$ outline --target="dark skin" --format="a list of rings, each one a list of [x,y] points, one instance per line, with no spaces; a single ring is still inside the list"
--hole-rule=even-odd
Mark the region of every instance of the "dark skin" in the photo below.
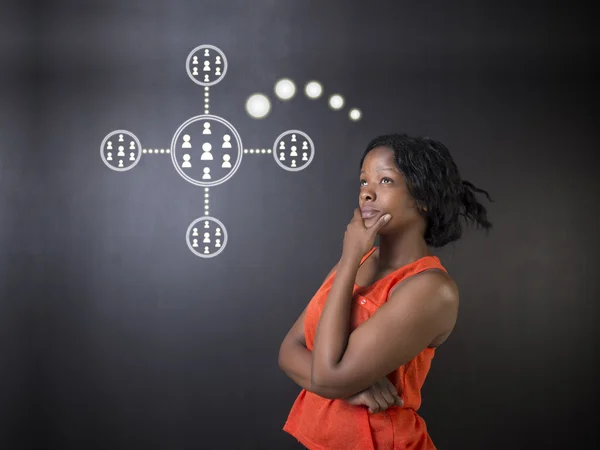
[[[337,266],[336,275],[318,325],[312,352],[311,383],[332,398],[348,397],[369,387],[412,359],[426,348],[440,345],[450,334],[456,323],[459,299],[457,285],[444,271],[431,269],[406,279],[394,287],[388,300],[366,321],[350,334],[350,315],[354,284],[368,286],[395,270],[424,256],[431,255],[423,236],[426,224],[407,188],[404,177],[397,167],[392,150],[386,147],[378,147],[369,152],[364,161],[360,176],[359,208],[371,207],[379,211],[374,217],[363,219],[357,207],[345,234],[342,255]],[[380,237],[380,247],[360,267],[360,260],[371,247],[378,233]],[[387,214],[392,216],[387,222],[382,219]]]

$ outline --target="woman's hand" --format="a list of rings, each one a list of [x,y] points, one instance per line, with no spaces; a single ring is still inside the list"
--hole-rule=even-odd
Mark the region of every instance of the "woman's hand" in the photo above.
[[[366,227],[361,213],[360,208],[355,208],[352,220],[348,225],[344,236],[342,256],[360,258],[366,254],[373,246],[377,233],[388,221],[391,217],[390,213],[382,216],[369,228]]]
[[[343,399],[352,405],[363,405],[368,407],[369,412],[371,414],[387,410],[390,406],[403,406],[403,402],[400,397],[403,392],[397,392],[396,387],[391,383],[387,377],[385,377],[372,386],[358,393]]]

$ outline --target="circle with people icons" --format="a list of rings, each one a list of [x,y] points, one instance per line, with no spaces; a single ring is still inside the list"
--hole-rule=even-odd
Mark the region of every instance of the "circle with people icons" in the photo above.
[[[138,138],[131,132],[124,130],[117,130],[108,134],[101,143],[100,150],[101,157],[104,163],[111,169],[117,171],[126,171],[132,169],[139,161],[141,157],[141,144]]]
[[[212,115],[200,115],[190,119],[180,126],[173,138],[171,145],[171,159],[176,169],[182,177],[194,185],[207,187],[221,184],[233,176],[241,164],[243,149],[241,139],[236,129],[227,121],[220,117]]]
[[[186,241],[189,248],[195,255],[205,258],[210,258],[216,256],[223,251],[227,243],[227,233],[223,224],[215,218],[210,216],[203,216],[193,221],[188,228],[186,234]]]
[[[212,45],[205,44],[197,47],[191,51],[186,60],[186,70],[190,78],[197,84],[204,86],[211,86],[216,84],[222,80],[227,70],[227,60],[224,53],[218,48]]]
[[[273,145],[273,156],[278,165],[288,171],[299,171],[305,169],[312,161],[314,157],[314,144],[310,137],[302,131],[298,130],[288,130],[278,136]]]

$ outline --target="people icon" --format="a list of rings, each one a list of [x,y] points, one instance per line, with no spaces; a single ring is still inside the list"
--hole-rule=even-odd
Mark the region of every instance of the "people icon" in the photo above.
[[[201,156],[201,160],[213,160],[213,157],[211,151],[212,147],[210,143],[206,142],[202,145],[202,148],[203,152]]]
[[[215,64],[218,65],[222,64],[221,63],[221,56],[217,55],[216,58]]]
[[[119,146],[118,149],[119,150],[117,154],[117,156],[121,157],[125,156],[124,149],[124,147],[123,146]]]
[[[204,64],[203,71],[208,72],[212,71],[211,70],[210,67],[210,61],[206,60],[205,59]]]
[[[203,126],[204,128],[203,132],[201,133],[207,135],[211,134],[211,128],[210,130],[211,125],[210,122],[204,122]]]
[[[109,150],[113,150],[113,146],[112,141],[108,141],[107,148],[105,149]]]
[[[210,253],[209,251],[209,247],[207,246],[205,246],[204,254],[208,254]]]
[[[210,81],[209,76],[207,73],[204,78],[204,82],[208,82]]]
[[[296,164],[296,160],[292,160],[292,162],[291,167],[293,168],[297,167]]]
[[[215,236],[221,236],[221,231],[220,227],[217,227],[216,229]]]
[[[303,161],[308,161],[308,159],[307,152],[303,152],[302,162]]]
[[[184,154],[183,157],[184,162],[182,164],[182,168],[191,168],[192,166],[190,162],[190,160],[191,158],[189,154]]]
[[[131,161],[135,161],[135,152],[130,152],[130,156],[129,160]]]
[[[192,148],[191,141],[190,143],[191,138],[189,134],[185,134],[183,137],[183,141],[182,148]]]
[[[192,74],[192,75],[197,76],[199,75],[198,70],[198,68],[197,67],[193,67]]]
[[[198,233],[198,228],[194,227],[193,230],[192,236],[199,236]]]
[[[123,134],[119,134],[119,138],[118,142],[124,142]]]
[[[111,161],[113,160],[112,153],[113,152],[108,152],[107,157],[107,161]]]
[[[216,242],[215,247],[220,248],[221,246],[221,241],[220,239],[216,239]]]
[[[212,179],[210,175],[210,168],[206,167],[204,168],[203,169],[203,174],[202,179],[207,180],[208,180]]]
[[[210,56],[209,51],[209,49],[205,49],[205,51],[204,56],[206,57]]]
[[[193,239],[193,242],[192,247],[197,248],[198,246],[198,239]]]
[[[135,144],[135,142],[133,141],[130,142],[130,146],[129,148],[130,150],[134,150],[136,149]]]
[[[285,150],[285,143],[283,140],[281,141],[280,142],[279,150]]]
[[[292,134],[292,137],[291,142],[296,142],[296,134]]]
[[[298,156],[297,151],[296,152],[297,148],[296,146],[292,146],[291,149],[290,157],[291,156]]]
[[[123,160],[119,160],[118,168],[119,167],[121,168],[124,167],[123,164]]]
[[[223,157],[223,162],[221,167],[224,168],[232,168],[230,161],[229,163],[231,156],[228,154],[224,154]]]
[[[302,150],[308,150],[308,143],[307,141],[303,141]]]
[[[220,67],[216,67],[215,75],[219,76],[221,75],[221,71]]]
[[[205,227],[205,229],[209,229],[210,228],[209,225],[209,221],[205,221],[204,229]]]
[[[203,243],[208,243],[212,242],[210,240],[210,233],[206,232],[204,234],[204,238]]]
[[[225,134],[223,137],[223,141],[222,148],[232,148],[232,146],[230,142],[231,138],[232,137],[228,134]]]
[[[198,56],[196,55],[194,55],[192,60],[193,60],[192,64],[194,65],[198,65]]]
[[[280,152],[280,156],[279,160],[281,161],[285,161],[285,156],[284,152]]]

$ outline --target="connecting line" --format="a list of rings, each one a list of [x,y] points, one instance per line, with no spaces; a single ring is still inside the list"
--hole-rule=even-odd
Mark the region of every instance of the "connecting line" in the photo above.
[[[204,108],[204,112],[205,114],[209,114],[209,104],[210,90],[209,86],[205,86],[205,93]]]
[[[245,154],[249,154],[247,153],[254,154],[261,154],[259,153],[266,154],[271,154],[272,150],[270,148],[264,149],[245,149],[243,150]]]
[[[205,198],[204,202],[205,202],[204,210],[204,214],[205,216],[209,216],[209,201],[210,203],[209,196],[209,188],[207,187],[205,187]]]
[[[158,154],[158,153],[165,154],[170,154],[170,149],[143,149],[142,152],[144,154],[153,154],[151,153]]]

